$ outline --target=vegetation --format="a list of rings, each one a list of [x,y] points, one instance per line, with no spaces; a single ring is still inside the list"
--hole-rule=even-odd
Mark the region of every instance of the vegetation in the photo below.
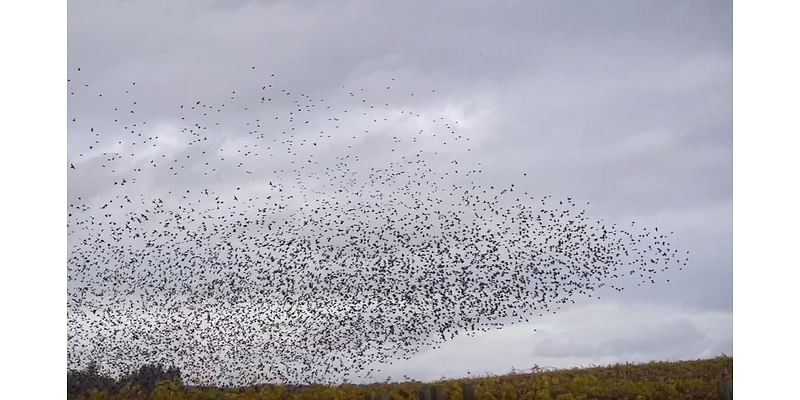
[[[68,399],[215,400],[329,399],[333,400],[356,399],[420,399],[424,392],[426,399],[432,391],[438,393],[440,399],[459,400],[466,398],[503,400],[508,399],[553,400],[628,399],[632,400],[691,399],[709,399],[732,398],[732,376],[733,358],[725,356],[711,359],[674,362],[654,362],[643,364],[619,364],[610,366],[547,371],[536,368],[530,373],[443,380],[431,383],[414,382],[390,383],[378,383],[366,385],[344,384],[335,386],[313,385],[294,387],[279,385],[260,385],[238,388],[196,387],[183,385],[177,368],[165,369],[161,366],[147,366],[117,381],[98,374],[96,367],[92,366],[83,371],[68,371]]]

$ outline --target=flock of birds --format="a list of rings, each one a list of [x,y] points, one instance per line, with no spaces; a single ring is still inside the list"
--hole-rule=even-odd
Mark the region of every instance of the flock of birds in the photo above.
[[[671,232],[613,224],[592,217],[571,197],[534,196],[514,185],[487,186],[480,163],[470,165],[471,138],[459,132],[459,122],[414,109],[423,94],[399,90],[391,78],[377,89],[344,88],[327,100],[280,86],[274,74],[263,74],[254,67],[247,72],[256,84],[215,99],[193,98],[162,112],[157,121],[144,120],[153,110],[135,100],[142,84],[128,83],[112,96],[96,88],[78,67],[70,73],[68,253],[68,363],[75,368],[94,360],[107,371],[119,374],[154,361],[178,366],[189,382],[236,384],[255,382],[309,383],[334,381],[357,374],[375,377],[381,366],[436,346],[460,334],[472,334],[554,313],[580,296],[594,296],[602,286],[621,291],[620,282],[655,283],[655,274],[686,264],[689,255],[670,246]]]

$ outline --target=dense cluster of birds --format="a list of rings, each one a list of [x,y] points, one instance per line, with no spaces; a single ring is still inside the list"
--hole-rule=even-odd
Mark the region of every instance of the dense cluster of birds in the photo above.
[[[513,184],[501,186],[485,185],[481,163],[470,164],[471,138],[459,132],[459,122],[414,109],[422,94],[396,89],[394,78],[377,88],[343,88],[329,100],[279,86],[276,75],[249,68],[254,85],[214,100],[197,97],[175,105],[152,123],[139,116],[138,85],[131,81],[111,96],[95,88],[77,67],[70,74],[68,253],[68,363],[75,367],[95,361],[111,373],[123,373],[146,363],[175,364],[193,382],[221,383],[274,382],[298,383],[331,381],[357,374],[374,377],[380,366],[441,344],[459,334],[472,334],[552,313],[581,296],[594,296],[602,286],[621,291],[620,282],[655,283],[655,274],[687,264],[688,255],[671,247],[668,232],[593,219],[576,199],[529,194]]]

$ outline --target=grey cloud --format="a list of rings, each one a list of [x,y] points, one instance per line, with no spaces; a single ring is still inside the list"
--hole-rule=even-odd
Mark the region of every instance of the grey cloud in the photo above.
[[[524,370],[534,366],[558,368],[656,360],[676,360],[732,354],[732,317],[725,311],[699,311],[679,306],[610,301],[582,302],[557,314],[537,319],[533,325],[518,324],[506,327],[501,330],[477,334],[472,337],[463,336],[444,344],[442,348],[421,353],[412,359],[387,368],[383,373],[399,379],[405,372],[418,379],[431,380],[444,376],[454,377],[487,373],[505,373],[514,368]]]
[[[568,338],[549,338],[537,344],[536,353],[544,357],[584,357],[593,358],[613,356],[625,358],[637,358],[642,354],[647,354],[652,357],[654,349],[662,348],[667,349],[669,353],[688,354],[699,353],[709,346],[708,339],[688,320],[665,321],[652,326],[643,327],[634,327],[623,336],[581,338],[577,341],[573,341]],[[618,320],[618,324],[625,324],[625,320]]]
[[[90,86],[83,95],[69,98],[68,114],[80,117],[80,129],[69,127],[68,156],[79,168],[69,178],[69,196],[104,196],[103,175],[88,174],[103,158],[80,159],[88,140],[82,133],[90,126],[113,133],[106,104],[129,105],[124,89],[137,99],[136,121],[148,120],[148,132],[168,135],[177,124],[176,106],[192,100],[214,101],[276,73],[280,86],[340,102],[341,87],[375,89],[394,76],[397,92],[383,97],[398,109],[414,109],[431,119],[443,114],[460,120],[460,132],[472,138],[472,152],[453,154],[483,165],[483,183],[504,184],[513,182],[533,194],[571,195],[580,201],[591,201],[591,215],[624,225],[634,220],[676,231],[676,243],[692,252],[690,267],[663,275],[672,282],[602,294],[602,301],[625,303],[622,314],[581,303],[558,315],[533,321],[540,331],[517,327],[473,338],[463,336],[439,349],[385,369],[396,378],[406,373],[421,377],[482,371],[503,372],[514,366],[549,365],[567,366],[614,360],[702,356],[733,349],[728,319],[732,309],[732,120],[731,6],[730,2],[664,1],[499,1],[410,2],[209,0],[191,1],[75,1],[68,2],[69,76],[79,65]],[[414,127],[397,123],[356,144],[367,162],[381,160],[385,141]],[[222,149],[241,131],[234,126],[241,114],[232,114],[214,140]],[[150,193],[164,193],[177,184],[171,177],[142,175]],[[336,142],[319,157],[329,163],[344,144]],[[213,183],[222,188],[233,175],[227,165]],[[178,145],[170,150],[173,157],[185,156],[192,150]],[[266,170],[281,163],[278,156],[259,165]],[[180,181],[199,190],[207,181]],[[410,99],[408,92],[425,93]],[[658,309],[659,320],[648,315]],[[94,92],[104,92],[102,103]],[[591,317],[594,311],[607,317]],[[448,154],[436,161],[446,163]]]

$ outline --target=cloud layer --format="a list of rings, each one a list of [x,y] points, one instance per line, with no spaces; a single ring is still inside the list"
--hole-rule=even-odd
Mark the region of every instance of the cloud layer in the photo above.
[[[69,75],[80,65],[82,77],[104,93],[104,102],[124,104],[131,99],[121,93],[135,80],[138,117],[148,120],[149,132],[160,135],[161,147],[177,157],[189,151],[168,139],[175,126],[175,106],[194,98],[213,99],[251,84],[253,77],[240,72],[253,65],[279,76],[281,84],[316,97],[335,99],[342,87],[375,89],[391,78],[407,93],[427,93],[412,100],[403,94],[385,98],[400,108],[413,107],[427,117],[445,114],[459,121],[461,131],[472,139],[471,159],[483,166],[485,183],[504,185],[528,171],[520,189],[539,194],[569,195],[592,203],[593,214],[614,222],[638,221],[676,231],[676,244],[692,251],[691,267],[670,273],[671,283],[604,295],[601,300],[577,304],[559,314],[536,320],[537,333],[521,325],[474,337],[464,337],[385,369],[387,374],[425,379],[471,373],[498,373],[535,364],[560,367],[629,360],[692,358],[732,352],[732,267],[731,7],[725,2],[522,2],[441,2],[131,1],[108,2],[79,0],[69,3]],[[109,112],[87,97],[71,97],[68,112],[101,130]],[[69,199],[102,194],[101,176],[69,175]],[[70,127],[68,157],[76,163],[102,163],[102,158],[79,158],[88,142],[84,135]],[[170,191],[176,182],[154,176],[147,183],[153,193]],[[381,157],[381,141],[359,143],[365,154]],[[411,126],[396,125],[381,132],[384,138],[410,130]],[[220,133],[219,146],[223,149],[232,139]]]

